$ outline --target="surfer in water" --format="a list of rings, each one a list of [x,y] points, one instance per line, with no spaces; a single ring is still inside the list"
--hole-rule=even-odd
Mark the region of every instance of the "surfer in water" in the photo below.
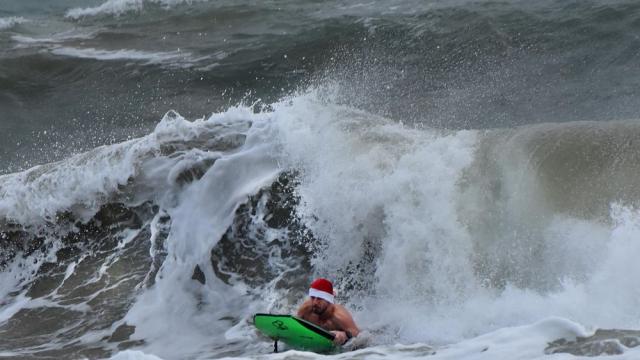
[[[358,335],[360,331],[356,325],[350,313],[344,306],[334,303],[335,294],[333,290],[333,285],[329,280],[322,278],[318,278],[312,282],[309,291],[309,298],[301,306],[298,311],[297,316],[318,325],[334,334],[334,343],[338,345],[342,345],[352,338]]]

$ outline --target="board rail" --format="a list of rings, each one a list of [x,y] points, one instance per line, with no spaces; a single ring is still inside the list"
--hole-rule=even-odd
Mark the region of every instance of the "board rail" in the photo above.
[[[321,327],[308,321],[292,315],[260,313],[256,313],[253,318],[255,326],[265,335],[275,341],[274,346],[274,352],[278,352],[278,341],[281,341],[294,348],[302,350],[308,350],[316,352],[329,352],[336,348],[333,342],[335,335]],[[307,330],[297,329],[297,325]]]

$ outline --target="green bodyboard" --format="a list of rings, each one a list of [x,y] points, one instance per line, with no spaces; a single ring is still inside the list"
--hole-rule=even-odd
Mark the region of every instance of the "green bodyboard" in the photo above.
[[[333,342],[334,335],[328,331],[314,324],[307,321],[291,315],[261,314],[256,314],[254,317],[254,325],[265,335],[277,341],[281,341],[290,347],[296,349],[317,352],[329,352],[335,349]]]

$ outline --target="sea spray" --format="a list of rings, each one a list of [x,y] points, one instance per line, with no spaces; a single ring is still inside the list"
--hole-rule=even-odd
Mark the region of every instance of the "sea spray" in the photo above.
[[[527,142],[511,141],[519,131],[448,131],[412,127],[342,105],[314,89],[273,104],[263,111],[241,106],[190,122],[174,112],[168,113],[149,136],[106,147],[63,161],[1,178],[7,186],[25,190],[49,214],[41,229],[53,228],[27,259],[43,259],[22,270],[19,257],[8,263],[7,276],[23,273],[15,281],[3,283],[3,292],[12,297],[1,313],[8,319],[26,319],[36,311],[60,311],[78,324],[68,324],[60,331],[73,335],[84,325],[92,327],[73,348],[74,354],[110,354],[129,347],[166,358],[251,355],[268,351],[270,343],[257,340],[249,320],[255,311],[293,312],[304,296],[305,278],[320,274],[335,278],[339,301],[351,308],[359,325],[367,332],[372,349],[389,356],[405,343],[417,357],[457,348],[472,358],[483,350],[476,344],[488,342],[490,355],[501,337],[519,344],[525,333],[538,334],[522,354],[544,353],[546,342],[567,332],[551,331],[577,321],[581,337],[602,326],[632,328],[638,325],[628,316],[637,306],[632,281],[626,276],[632,269],[636,209],[613,201],[609,213],[591,218],[580,212],[559,212],[544,196],[553,192],[539,176],[546,176],[526,145],[538,141],[535,135]],[[251,271],[232,241],[257,243],[252,249],[274,254],[254,254],[263,264],[298,276],[279,277],[270,269],[262,274]],[[286,192],[297,199],[280,222],[270,224],[268,200]],[[284,261],[276,251],[287,252],[289,231],[305,231],[311,235],[298,237],[296,256],[309,257],[303,261]],[[23,218],[9,202],[21,203],[20,196],[5,197],[6,213],[26,225],[44,223],[29,210]],[[71,185],[88,174],[95,176],[84,192]],[[110,296],[120,292],[128,295],[114,307],[108,307]],[[229,229],[240,229],[245,220],[255,226],[233,237]],[[93,307],[110,310],[107,318],[94,317]],[[62,346],[73,337],[46,344],[48,351]],[[16,179],[30,179],[26,184],[42,184],[20,188]],[[627,294],[621,298],[611,297],[612,287]],[[633,153],[618,152],[620,164]],[[581,124],[571,124],[574,134],[584,130]],[[495,232],[474,231],[495,224]],[[55,215],[68,208],[74,210],[60,218]],[[541,319],[563,318],[535,326]],[[275,186],[285,179],[294,179],[286,186]],[[499,352],[515,353],[508,345]],[[223,266],[221,258],[236,265]],[[520,258],[529,261],[525,268],[519,262]],[[534,219],[527,228],[527,214]]]

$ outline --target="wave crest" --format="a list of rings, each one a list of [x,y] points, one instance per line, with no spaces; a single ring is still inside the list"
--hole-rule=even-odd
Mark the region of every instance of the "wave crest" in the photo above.
[[[0,30],[5,30],[10,29],[17,25],[27,22],[28,22],[28,20],[22,17],[10,17],[6,18],[0,18]]]
[[[127,13],[134,12],[141,12],[144,8],[145,0],[109,0],[104,3],[96,7],[78,8],[71,9],[66,13],[66,17],[77,20],[84,17],[107,16],[121,16]],[[147,3],[154,3],[162,6],[169,7],[185,3],[190,4],[194,2],[194,0],[148,0]],[[199,0],[203,2],[207,0]]]

